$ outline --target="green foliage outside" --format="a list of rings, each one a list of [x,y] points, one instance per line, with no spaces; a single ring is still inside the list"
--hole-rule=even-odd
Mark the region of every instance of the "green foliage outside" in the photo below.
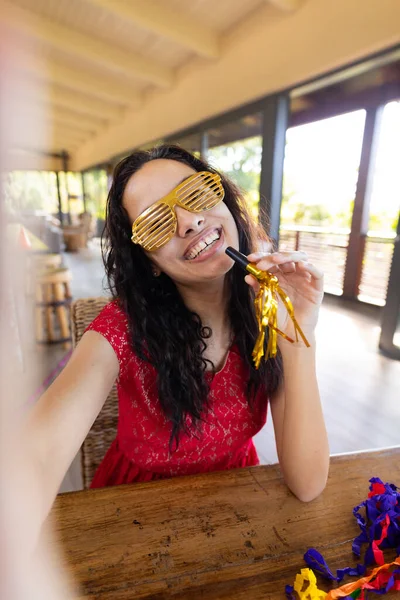
[[[354,204],[354,198],[348,198],[347,202],[348,210],[343,209],[343,202],[341,207],[336,211],[328,209],[323,202],[307,204],[299,200],[295,191],[291,185],[290,178],[286,172],[284,176],[282,197],[281,216],[281,222],[283,226],[309,226],[340,229],[349,229],[351,226],[351,220]]]
[[[14,171],[3,176],[2,180],[6,210],[10,215],[27,214],[49,214],[58,216],[59,209],[56,176],[56,172],[36,171]],[[107,175],[105,170],[96,169],[85,173],[86,209],[98,218],[104,219],[107,195]],[[62,213],[80,214],[84,209],[81,173],[73,172],[59,172],[59,179]]]
[[[313,158],[304,163],[310,170],[310,175],[298,183],[299,168],[296,179],[295,167],[303,164],[304,155],[300,155],[298,142],[292,155],[292,168],[286,161],[283,185],[281,223],[283,227],[315,227],[350,230],[351,226],[358,167],[354,167],[354,179],[351,166],[347,171],[347,180],[334,161],[321,164],[326,166],[327,179],[313,179]],[[242,189],[254,218],[258,217],[262,146],[261,136],[257,136],[208,149],[208,159],[211,164],[225,173]],[[40,212],[58,214],[58,204],[55,172],[24,172],[18,171],[5,175],[4,186],[6,207],[11,212]],[[369,220],[369,231],[385,236],[392,236],[396,229],[399,216],[398,171],[394,165],[393,148],[387,141],[380,150],[381,160],[374,174],[374,187]],[[107,174],[104,169],[94,169],[84,174],[87,210],[100,219],[104,219],[108,189]],[[83,210],[81,173],[59,173],[63,212],[79,213]],[[391,103],[385,109],[387,131],[391,132],[399,120],[399,103]],[[338,188],[338,194],[330,187],[329,178],[333,182],[345,180],[345,185]],[[326,126],[323,121],[318,126],[323,134],[322,150],[326,140]],[[311,149],[318,151],[319,145],[308,150],[311,156]],[[300,171],[303,175],[309,172]],[[69,203],[67,189],[70,195]]]
[[[84,180],[86,199],[86,204],[87,210],[93,214],[98,219],[105,219],[106,204],[108,191],[107,174],[104,169],[95,169],[84,173]]]
[[[69,212],[73,215],[77,215],[83,212],[84,208],[83,201],[82,183],[81,174],[78,172],[60,172],[59,175],[60,189],[62,212],[65,214]]]
[[[252,214],[256,219],[258,216],[259,192],[261,165],[261,154],[262,150],[261,141],[261,137],[257,136],[236,142],[228,145],[211,148],[208,153],[208,159],[211,164],[222,171],[236,183],[243,192],[248,203]]]
[[[31,213],[40,212],[50,214],[58,214],[58,203],[56,179],[56,175],[54,172],[36,171],[29,172],[19,171],[15,171],[3,176],[3,186],[5,206],[8,213],[12,215],[17,215],[23,213]]]
[[[228,175],[242,190],[250,206],[251,212],[257,219],[258,213],[260,177],[261,165],[261,137],[254,137],[227,145],[215,147],[209,150],[208,157],[210,163]],[[321,188],[321,202],[306,204],[300,200],[289,172],[285,172],[284,176],[281,215],[281,222],[282,226],[298,227],[309,226],[333,229],[350,230],[354,204],[354,198],[355,190],[349,193],[348,197],[341,199],[336,210],[332,206],[328,208],[324,202],[324,190]],[[371,211],[369,221],[369,231],[389,235],[396,231],[398,219],[398,199],[393,198],[393,202],[386,202],[384,206],[375,205]]]

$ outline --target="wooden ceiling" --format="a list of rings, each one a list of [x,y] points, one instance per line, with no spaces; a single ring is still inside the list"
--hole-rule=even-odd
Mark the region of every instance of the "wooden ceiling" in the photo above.
[[[12,168],[58,168],[49,156],[69,154],[71,168],[81,170],[106,162],[131,148],[193,128],[199,123],[282,89],[293,89],[292,112],[300,115],[301,120],[309,118],[309,112],[330,101],[324,92],[310,95],[309,83],[330,73],[341,72],[344,65],[355,65],[358,75],[366,66],[366,57],[379,56],[394,48],[399,40],[400,6],[398,0],[382,0],[378,7],[363,0],[338,0],[325,4],[318,0],[0,0],[0,101],[0,141],[13,155]],[[391,98],[396,82],[387,70],[385,85]],[[351,89],[351,96],[364,91]],[[38,160],[49,164],[38,166]]]
[[[19,131],[14,144],[17,150],[56,153],[64,151],[72,154],[81,146],[120,121],[126,112],[141,108],[151,96],[173,88],[180,70],[195,62],[205,65],[217,61],[221,53],[221,44],[225,36],[234,34],[236,27],[268,3],[278,11],[289,14],[300,6],[300,0],[0,0],[0,20],[12,34],[10,48],[12,64],[12,122]],[[32,127],[32,123],[42,124],[42,130]]]

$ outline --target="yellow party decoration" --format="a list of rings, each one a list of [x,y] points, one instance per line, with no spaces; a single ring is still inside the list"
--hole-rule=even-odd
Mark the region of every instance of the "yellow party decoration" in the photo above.
[[[278,278],[272,274],[261,270],[250,263],[247,266],[247,271],[257,278],[260,284],[260,288],[255,300],[255,308],[259,328],[259,332],[252,355],[255,367],[258,368],[264,353],[265,332],[267,327],[269,328],[269,335],[267,348],[265,354],[265,360],[271,357],[275,357],[277,353],[277,335],[279,334],[291,343],[298,342],[298,333],[307,347],[311,346],[310,345],[299,325],[295,317],[292,302],[279,285]],[[278,298],[279,296],[288,313],[293,323],[295,331],[295,341],[277,327],[278,307]]]
[[[323,600],[327,597],[327,593],[317,588],[317,582],[316,577],[313,571],[309,568],[301,569],[301,573],[297,574],[295,579],[294,586],[294,590],[298,595],[300,600]]]
[[[257,266],[249,262],[247,258],[243,254],[231,247],[229,247],[224,251],[239,265],[258,280],[260,287],[259,291],[255,299],[255,309],[259,332],[252,354],[255,367],[258,370],[264,351],[266,330],[267,326],[269,330],[268,343],[265,355],[265,360],[276,357],[277,352],[277,335],[280,335],[291,343],[298,342],[298,334],[300,336],[307,347],[311,347],[309,343],[295,318],[293,304],[289,298],[280,286],[278,279],[275,275],[268,272],[260,270]],[[277,327],[278,313],[278,299],[280,298],[290,317],[293,323],[295,332],[295,341]]]

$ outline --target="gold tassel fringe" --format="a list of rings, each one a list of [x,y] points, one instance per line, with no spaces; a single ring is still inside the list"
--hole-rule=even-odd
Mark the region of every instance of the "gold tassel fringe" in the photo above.
[[[299,325],[295,317],[292,302],[279,285],[278,280],[276,276],[267,272],[261,271],[252,265],[252,269],[248,269],[258,280],[260,285],[260,289],[255,299],[255,308],[259,331],[252,355],[256,370],[258,369],[262,358],[264,355],[265,335],[267,326],[269,329],[268,343],[265,354],[265,360],[276,357],[277,351],[277,335],[280,335],[288,341],[292,343],[299,341],[299,334],[307,348],[311,347]],[[277,328],[278,308],[278,298],[280,297],[294,325],[295,331],[295,341]]]

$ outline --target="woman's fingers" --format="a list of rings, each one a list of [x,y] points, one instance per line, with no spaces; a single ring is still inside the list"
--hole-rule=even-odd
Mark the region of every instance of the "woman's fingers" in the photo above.
[[[273,253],[270,257],[273,263],[277,264],[281,264],[289,262],[293,262],[298,263],[300,260],[307,261],[308,256],[305,252],[299,251],[292,251],[290,252],[281,252]]]
[[[318,268],[314,265],[308,262],[301,261],[297,264],[300,271],[310,274],[313,283],[315,288],[320,291],[323,291],[324,283],[324,273]]]
[[[248,255],[249,261],[255,264],[260,270],[267,271],[271,273],[281,273],[288,275],[296,273],[311,282],[315,289],[319,291],[323,291],[323,285],[324,275],[322,271],[314,265],[308,262],[306,253],[299,251],[290,251],[286,252],[280,252],[272,253],[258,252]],[[258,281],[252,276],[248,274],[245,278],[246,282],[257,292],[259,288]]]
[[[257,294],[260,288],[259,283],[252,275],[246,275],[245,277],[245,281],[249,286],[253,288],[254,292]]]
[[[258,267],[262,271],[268,271],[271,273],[276,273],[280,271],[287,274],[296,272],[295,265],[301,261],[307,261],[307,255],[303,252],[278,252],[274,254],[264,254],[261,258],[257,258],[257,255],[251,254],[247,258]],[[285,267],[282,265],[290,265]]]
[[[307,261],[307,254],[299,251],[294,251],[292,252],[282,252],[270,254],[266,253],[254,253],[249,255],[247,258],[259,268],[271,272],[277,272],[277,267],[282,271],[288,273],[296,271],[291,263],[297,263],[300,261]],[[283,270],[282,265],[290,265],[286,271]]]
[[[250,261],[251,262],[255,262],[259,260],[264,257],[270,256],[273,254],[270,252],[264,252],[258,251],[260,252],[255,252],[248,255],[247,257]]]
[[[296,266],[295,262],[287,262],[289,263],[284,263],[279,266],[278,269],[283,272],[283,273],[288,274],[296,272]]]

